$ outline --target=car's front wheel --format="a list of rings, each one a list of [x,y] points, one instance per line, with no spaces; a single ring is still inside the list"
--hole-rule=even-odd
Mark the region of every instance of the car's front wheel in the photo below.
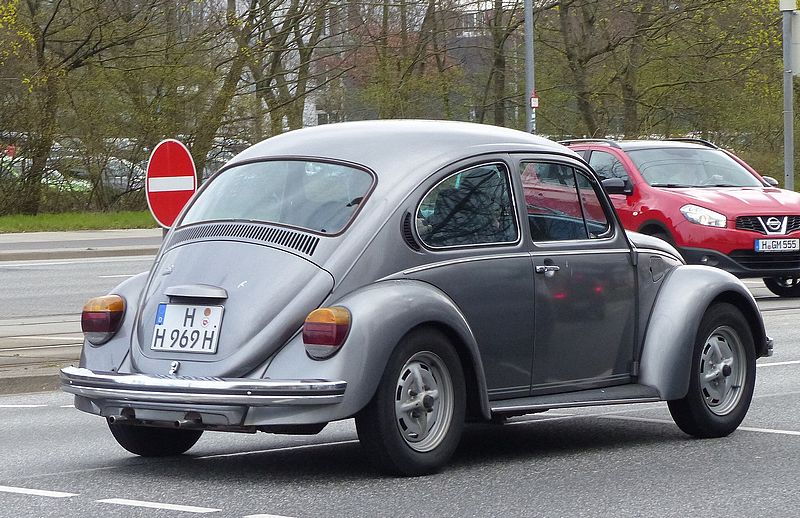
[[[773,293],[781,297],[789,298],[796,297],[800,297],[800,278],[796,277],[776,277],[774,278],[764,278],[763,280],[767,288]]]
[[[139,426],[117,423],[109,423],[109,427],[116,441],[129,452],[146,457],[158,457],[179,455],[190,449],[199,439],[202,434],[202,430],[188,430],[152,427]]]
[[[702,438],[726,436],[735,430],[745,417],[752,398],[755,381],[755,348],[749,324],[740,310],[731,304],[719,303],[711,306],[703,317],[694,346],[688,393],[684,398],[667,402],[670,412],[675,422],[685,433]]]
[[[358,436],[370,459],[379,469],[394,475],[417,476],[435,472],[447,462],[457,447],[463,427],[465,408],[465,386],[463,373],[458,355],[445,335],[435,329],[421,329],[408,334],[396,348],[388,362],[377,390],[371,401],[356,417]]]

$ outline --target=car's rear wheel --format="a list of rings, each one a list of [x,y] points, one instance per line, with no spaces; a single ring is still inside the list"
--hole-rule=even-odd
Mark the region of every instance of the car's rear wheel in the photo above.
[[[463,373],[458,355],[445,335],[435,329],[422,329],[412,332],[403,339],[390,357],[375,395],[370,402],[356,417],[358,436],[371,461],[381,470],[394,475],[417,476],[435,472],[447,462],[457,447],[463,427],[465,408],[465,387]]]
[[[202,430],[187,430],[139,426],[117,423],[109,423],[109,427],[116,441],[129,452],[146,457],[158,457],[179,455],[190,449],[199,439],[202,434]]]
[[[764,278],[763,280],[767,288],[773,293],[779,296],[788,298],[793,297],[800,297],[800,277],[776,277],[774,278]]]
[[[751,401],[755,382],[755,348],[749,325],[741,311],[731,304],[719,303],[711,306],[704,315],[695,341],[688,393],[684,398],[668,402],[670,413],[681,430],[696,437],[723,437],[734,431],[744,419]]]

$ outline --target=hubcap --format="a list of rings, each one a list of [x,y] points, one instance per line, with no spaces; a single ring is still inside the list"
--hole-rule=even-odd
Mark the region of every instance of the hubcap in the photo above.
[[[701,353],[699,374],[700,386],[706,406],[715,414],[722,416],[731,412],[737,405],[741,398],[742,391],[746,376],[746,371],[744,347],[735,330],[728,326],[720,326],[713,331],[706,340]]]
[[[445,437],[450,426],[454,407],[454,398],[452,381],[448,369],[439,356],[431,352],[418,352],[409,359],[400,371],[395,394],[395,418],[400,434],[409,447],[419,452],[428,452],[437,447]]]

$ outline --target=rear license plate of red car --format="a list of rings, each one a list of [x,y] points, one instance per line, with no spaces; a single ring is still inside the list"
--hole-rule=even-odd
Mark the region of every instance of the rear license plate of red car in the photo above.
[[[779,252],[796,251],[800,250],[800,239],[759,239],[755,241],[754,248],[756,252]]]
[[[157,311],[150,350],[188,352],[216,354],[223,311],[223,306],[211,306],[172,304],[161,303]]]

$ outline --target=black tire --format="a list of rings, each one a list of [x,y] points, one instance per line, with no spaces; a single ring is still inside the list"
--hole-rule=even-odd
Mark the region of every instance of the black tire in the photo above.
[[[464,423],[466,397],[464,377],[459,357],[446,336],[437,330],[425,328],[414,331],[402,339],[388,361],[377,390],[369,404],[356,415],[356,425],[359,438],[371,462],[383,472],[394,475],[417,476],[436,472],[449,460],[459,443]],[[402,411],[395,405],[405,405],[408,409]]]
[[[116,423],[109,423],[109,427],[116,441],[129,452],[145,457],[159,457],[179,455],[190,449],[199,439],[203,432],[202,430],[187,430],[139,426]]]
[[[748,323],[741,311],[731,304],[719,303],[711,306],[706,312],[701,322],[694,345],[688,393],[684,398],[667,402],[670,412],[678,427],[686,433],[700,438],[723,437],[733,432],[743,420],[748,410],[753,394],[756,372],[755,351],[753,337]]]
[[[674,242],[669,234],[664,231],[658,230],[653,231],[649,231],[645,233],[651,236],[662,240],[673,246],[674,246]]]
[[[775,278],[764,278],[763,280],[766,286],[773,294],[786,298],[793,298],[800,297],[800,277],[777,277]]]

